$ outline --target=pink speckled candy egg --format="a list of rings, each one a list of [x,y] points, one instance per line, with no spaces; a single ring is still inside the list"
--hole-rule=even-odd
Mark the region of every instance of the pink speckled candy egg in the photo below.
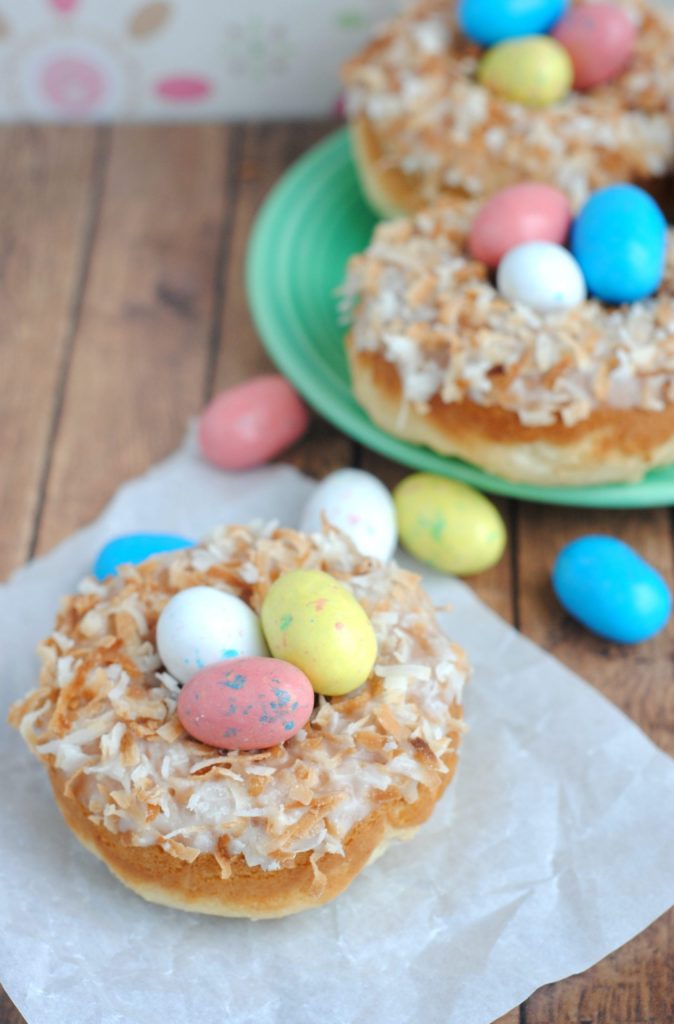
[[[522,183],[502,190],[494,194],[481,209],[473,223],[468,242],[469,252],[472,257],[485,263],[492,268],[496,268],[505,254],[520,244],[533,241],[544,241],[563,244],[568,234],[572,218],[571,207],[565,194],[558,189],[542,183]]]
[[[314,706],[314,692],[306,675],[294,665],[274,658],[251,657],[228,660],[211,665],[197,673],[180,691],[177,708],[178,717],[185,730],[195,739],[219,749],[234,750],[267,749],[290,739],[308,722]]]
[[[200,417],[198,432],[201,451],[205,458],[219,467],[230,470],[244,469],[263,464],[273,458],[300,438],[308,428],[309,416],[306,407],[289,383],[281,375],[270,374],[258,376],[218,394],[208,405]]]
[[[574,6],[555,27],[552,33],[555,39],[565,47],[571,58],[574,68],[574,89],[585,90],[610,80],[620,73],[628,64],[633,52],[636,34],[636,27],[626,10],[611,3],[587,3]]]

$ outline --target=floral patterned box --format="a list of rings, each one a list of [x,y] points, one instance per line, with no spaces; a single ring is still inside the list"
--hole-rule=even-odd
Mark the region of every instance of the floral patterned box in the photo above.
[[[342,61],[359,47],[376,23],[400,7],[400,0],[147,0],[0,0],[0,119],[65,120],[202,119],[325,114],[333,108],[339,93],[338,69]]]

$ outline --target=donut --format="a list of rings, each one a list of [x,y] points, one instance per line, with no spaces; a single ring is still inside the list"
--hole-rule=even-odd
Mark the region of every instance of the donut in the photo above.
[[[657,293],[641,301],[614,306],[590,297],[570,310],[543,313],[503,297],[493,282],[488,267],[468,254],[466,240],[481,204],[476,199],[447,199],[411,217],[379,223],[367,250],[351,258],[341,300],[348,327],[346,345],[354,395],[375,423],[397,437],[467,461],[502,478],[540,485],[579,485],[638,480],[650,468],[674,462],[674,231],[667,229],[664,275]]]
[[[343,75],[355,160],[364,190],[374,209],[385,216],[418,211],[441,195],[486,196],[521,180],[533,179],[559,186],[578,207],[594,189],[620,180],[658,188],[674,166],[674,61],[674,20],[665,10],[644,0],[621,0],[620,4],[638,24],[634,52],[626,69],[614,79],[587,91],[572,91],[557,103],[536,108],[507,100],[476,80],[481,48],[466,38],[457,27],[457,0],[424,0],[382,28],[371,43],[345,66]]]
[[[469,670],[465,654],[445,636],[417,575],[362,556],[344,535],[327,526],[322,534],[308,535],[262,523],[219,528],[198,547],[154,557],[101,582],[89,577],[63,602],[54,629],[39,648],[42,666],[38,687],[12,709],[9,719],[47,769],[56,801],[71,831],[125,884],[147,900],[180,909],[232,917],[273,918],[316,907],[335,897],[394,840],[409,839],[430,814],[454,774],[463,726],[461,694]],[[343,698],[318,697],[310,722],[289,741],[262,751],[226,751],[203,745],[185,732],[176,713],[179,683],[163,669],[155,644],[156,620],[172,596],[187,588],[206,585],[240,597],[257,613],[274,579],[297,568],[322,570],[343,583],[369,615],[378,641],[378,660],[365,684]]]

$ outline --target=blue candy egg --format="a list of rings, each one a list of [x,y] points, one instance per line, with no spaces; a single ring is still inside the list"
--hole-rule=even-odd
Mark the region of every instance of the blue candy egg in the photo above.
[[[459,28],[473,41],[484,46],[490,46],[503,40],[516,37],[543,34],[553,27],[566,11],[569,0],[460,0],[457,13]]]
[[[100,580],[115,574],[119,566],[125,564],[138,564],[153,555],[192,546],[195,542],[179,536],[166,534],[140,533],[121,536],[112,540],[105,545],[99,554],[94,567],[94,574]]]
[[[601,535],[588,535],[572,542],[562,549],[555,562],[552,577],[553,588],[560,602],[569,614],[591,631],[606,639],[620,643],[638,643],[658,633],[668,621],[672,607],[671,592],[663,577],[627,544],[613,537]]]
[[[601,300],[612,303],[634,302],[653,294],[658,288],[663,278],[667,241],[667,226],[665,218],[655,201],[643,190],[631,184],[619,184],[599,190],[586,203],[573,225],[571,235],[571,250],[582,268],[590,292]]]

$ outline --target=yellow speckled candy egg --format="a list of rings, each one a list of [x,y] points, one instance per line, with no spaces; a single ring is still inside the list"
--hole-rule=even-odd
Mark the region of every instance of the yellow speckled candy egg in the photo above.
[[[485,496],[465,484],[429,474],[418,473],[405,478],[393,491],[402,545],[415,557],[439,570],[462,576],[478,573],[496,564],[502,556],[507,540],[505,525],[497,509]]]
[[[481,84],[509,100],[529,106],[546,106],[557,102],[567,95],[573,83],[574,69],[571,58],[563,46],[548,36],[531,36],[505,41],[494,46],[484,55],[478,67],[478,79]]]
[[[349,591],[329,574],[320,571],[298,570],[281,575],[269,589],[261,609],[262,626],[271,654],[300,668],[308,677],[315,692],[330,696],[343,695],[359,687],[369,676],[377,655],[377,640],[371,623],[363,608]]]

